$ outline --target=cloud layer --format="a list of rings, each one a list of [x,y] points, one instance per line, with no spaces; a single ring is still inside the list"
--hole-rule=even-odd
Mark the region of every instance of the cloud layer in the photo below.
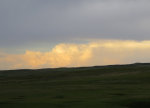
[[[42,68],[53,67],[51,68],[58,67],[64,67],[85,66],[100,65],[121,64],[127,63],[142,62],[150,62],[150,41],[134,41],[130,40],[126,41],[122,40],[96,40],[98,41],[94,41],[84,44],[74,44],[68,43],[70,44],[63,43],[56,45],[53,49],[48,52],[27,51],[23,54],[9,54],[2,52],[0,54],[0,69],[10,69],[29,68]]]
[[[150,29],[149,31],[150,25],[150,0],[62,0],[4,0],[0,0],[0,48],[3,48],[8,51],[12,49],[16,50],[17,49],[28,49],[36,44],[49,43],[55,44],[65,42],[70,42],[75,41],[76,37],[78,39],[82,38],[86,39],[87,38],[113,39],[141,40],[145,40],[150,39]]]

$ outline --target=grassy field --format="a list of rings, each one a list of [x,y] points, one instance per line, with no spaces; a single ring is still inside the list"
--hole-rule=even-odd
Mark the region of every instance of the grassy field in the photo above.
[[[0,71],[0,108],[150,108],[150,64],[138,64],[111,66],[94,67],[72,68],[46,69],[36,70],[20,70]]]

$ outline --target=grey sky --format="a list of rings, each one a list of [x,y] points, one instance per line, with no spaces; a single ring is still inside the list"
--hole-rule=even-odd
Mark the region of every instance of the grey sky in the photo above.
[[[68,42],[81,41],[83,40],[96,38],[101,39],[112,39],[143,40],[150,40],[150,0],[0,0],[0,49],[12,49],[17,51],[20,48],[33,48],[33,49],[40,46],[45,48],[60,42]]]

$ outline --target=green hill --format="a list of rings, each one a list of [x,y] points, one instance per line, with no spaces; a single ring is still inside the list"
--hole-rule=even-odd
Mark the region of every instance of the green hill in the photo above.
[[[0,108],[150,108],[150,63],[137,63],[135,64],[125,65],[103,66],[88,67],[74,68],[64,68],[50,69],[28,70],[16,70],[0,71]]]

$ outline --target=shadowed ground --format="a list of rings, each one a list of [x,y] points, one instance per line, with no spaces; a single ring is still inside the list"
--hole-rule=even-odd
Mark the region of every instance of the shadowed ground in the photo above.
[[[98,66],[94,67],[72,68],[47,69],[35,70],[20,70],[0,71],[0,108],[40,108],[44,107],[53,108],[150,108],[150,64],[142,64],[137,64],[126,65],[110,66],[104,66],[100,67]]]

